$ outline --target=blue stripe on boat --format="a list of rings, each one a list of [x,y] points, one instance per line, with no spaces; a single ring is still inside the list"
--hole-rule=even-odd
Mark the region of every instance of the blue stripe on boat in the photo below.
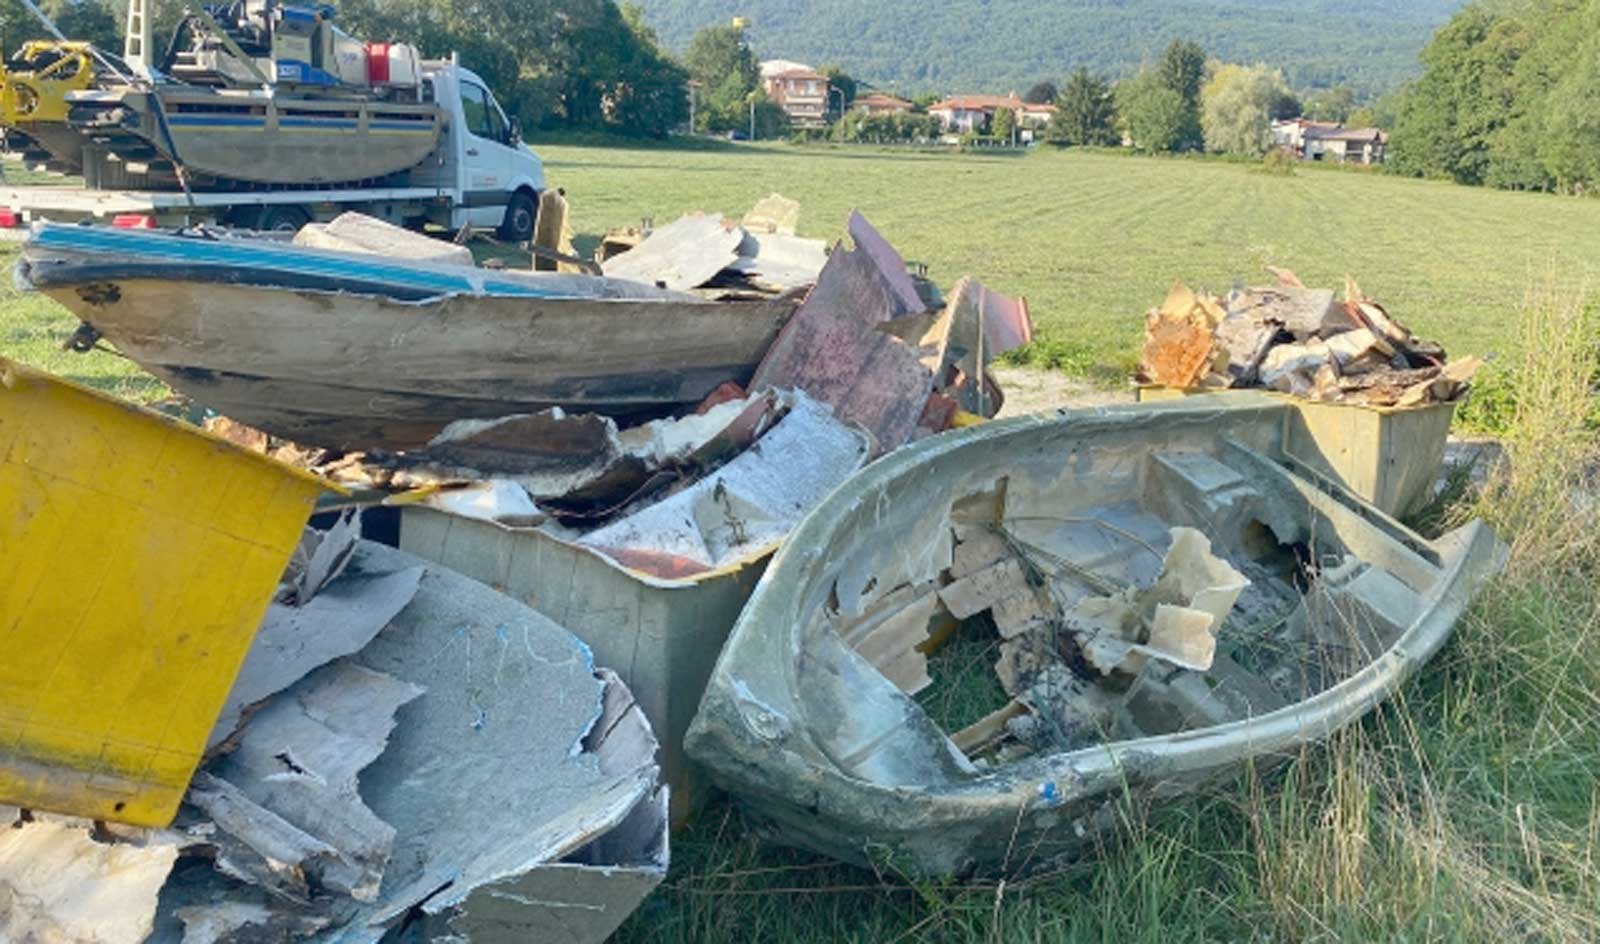
[[[338,128],[354,129],[358,127],[358,121],[354,119],[324,118],[301,118],[281,117],[278,124],[283,127]]]
[[[253,246],[241,241],[215,241],[170,235],[97,227],[45,224],[28,241],[34,245],[88,254],[104,254],[123,264],[136,256],[195,264],[392,284],[439,295],[456,294],[555,299],[586,298],[591,297],[547,289],[517,281],[483,278],[481,288],[469,278],[381,262],[331,256],[288,244]],[[472,270],[481,275],[485,270]]]
[[[265,127],[265,117],[229,116],[181,115],[173,115],[167,119],[169,124],[177,126],[251,127]]]

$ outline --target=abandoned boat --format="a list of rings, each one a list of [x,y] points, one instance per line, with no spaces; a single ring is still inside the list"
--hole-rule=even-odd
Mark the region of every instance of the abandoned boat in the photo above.
[[[94,89],[71,94],[68,120],[72,128],[129,164],[181,166],[201,185],[213,180],[244,181],[259,184],[329,184],[376,180],[417,166],[436,148],[443,125],[443,111],[435,104],[404,103],[358,98],[291,98],[269,89],[215,89],[171,83],[147,86]]]
[[[938,437],[890,455],[841,486],[791,534],[732,632],[689,733],[686,747],[776,840],[855,862],[884,861],[925,876],[1021,875],[1071,862],[1112,837],[1127,801],[1146,805],[1273,761],[1371,712],[1440,648],[1475,590],[1504,564],[1504,548],[1481,522],[1428,542],[1316,472],[1296,405],[1241,391],[1172,403],[1025,417]]]
[[[101,337],[174,389],[239,422],[300,443],[346,449],[402,449],[425,444],[451,421],[536,412],[553,407],[632,419],[698,403],[721,383],[747,381],[797,304],[793,297],[720,303],[631,281],[575,274],[501,271],[304,247],[270,240],[39,224],[24,245],[18,273],[23,280],[66,306],[83,321],[77,347],[87,351]]]
[[[237,0],[183,16],[162,58],[154,58],[149,17],[130,17],[127,44],[145,53],[128,57],[132,75],[67,94],[67,124],[120,164],[159,179],[183,168],[185,186],[342,183],[377,180],[417,166],[436,149],[445,120],[445,110],[434,99],[445,95],[414,48],[406,44],[362,42],[333,26],[334,8],[325,5],[299,6],[272,0]]]

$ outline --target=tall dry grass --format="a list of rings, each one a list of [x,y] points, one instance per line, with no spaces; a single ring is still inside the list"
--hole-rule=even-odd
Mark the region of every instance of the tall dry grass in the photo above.
[[[1456,507],[1455,519],[1481,518],[1493,525],[1512,551],[1507,572],[1489,587],[1458,627],[1454,642],[1427,674],[1370,723],[1341,733],[1321,757],[1309,756],[1293,765],[1282,785],[1255,784],[1245,808],[1255,861],[1235,877],[1260,891],[1259,917],[1285,939],[1600,940],[1600,493],[1595,490],[1600,451],[1592,425],[1600,363],[1600,334],[1582,296],[1543,290],[1531,295],[1519,319],[1519,350],[1509,374],[1517,385],[1513,417],[1503,443],[1506,456],[1477,497]]]

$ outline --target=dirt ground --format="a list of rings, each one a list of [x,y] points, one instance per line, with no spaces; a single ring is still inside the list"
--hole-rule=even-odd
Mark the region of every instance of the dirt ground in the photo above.
[[[1033,369],[998,366],[990,369],[1007,398],[999,417],[1004,418],[1069,407],[1080,408],[1132,403],[1135,399],[1132,387],[1121,390],[1108,390],[1055,372]]]

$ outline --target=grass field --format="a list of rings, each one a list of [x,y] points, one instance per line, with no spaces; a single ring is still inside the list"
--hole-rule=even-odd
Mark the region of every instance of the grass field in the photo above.
[[[1441,510],[1445,521],[1466,513],[1486,515],[1515,547],[1511,570],[1462,621],[1453,644],[1391,707],[1273,775],[1245,774],[1235,788],[1127,816],[1126,841],[1067,873],[1027,882],[975,885],[913,883],[768,847],[753,838],[730,805],[715,803],[674,841],[672,876],[618,936],[622,942],[1517,941],[1600,941],[1600,513],[1572,497],[1576,477],[1595,462],[1592,385],[1600,343],[1581,291],[1600,275],[1600,202],[1501,193],[1319,169],[1276,178],[1242,165],[1050,152],[1022,157],[753,149],[631,150],[543,146],[552,184],[567,188],[582,234],[698,208],[736,213],[774,189],[805,202],[804,233],[834,238],[856,206],[943,285],[966,273],[1032,300],[1042,337],[1034,359],[1109,381],[1123,377],[1135,358],[1143,314],[1177,277],[1222,290],[1271,263],[1295,268],[1310,284],[1340,285],[1347,270],[1403,320],[1457,352],[1496,353],[1526,391],[1509,428],[1514,474],[1480,504]],[[60,353],[73,321],[49,303],[0,288],[0,351],[135,397],[160,389],[114,356]]]
[[[1347,272],[1414,330],[1444,340],[1453,352],[1491,353],[1509,338],[1508,318],[1531,285],[1556,272],[1569,285],[1600,276],[1600,201],[1562,200],[1316,168],[1277,178],[1251,165],[1133,158],[1119,154],[1040,152],[1025,156],[951,155],[848,149],[817,151],[780,147],[691,152],[660,150],[605,151],[553,146],[541,148],[552,184],[568,189],[578,230],[593,233],[649,215],[664,223],[689,207],[741,214],[756,198],[777,190],[804,203],[803,233],[832,239],[842,235],[849,209],[860,208],[908,257],[927,264],[934,280],[946,287],[964,273],[1030,299],[1041,332],[1043,360],[1083,373],[1125,372],[1133,363],[1145,311],[1159,303],[1175,278],[1224,292],[1237,281],[1263,280],[1268,263],[1295,269],[1308,284],[1342,288]]]

